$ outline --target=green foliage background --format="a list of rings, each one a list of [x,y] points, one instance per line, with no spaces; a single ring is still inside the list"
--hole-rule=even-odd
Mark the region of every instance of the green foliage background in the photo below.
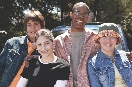
[[[93,21],[106,22],[111,22],[119,24],[122,24],[125,34],[127,38],[127,42],[130,50],[132,50],[132,47],[130,46],[132,43],[132,17],[130,14],[131,11],[132,13],[132,1],[130,0],[0,0],[0,31],[5,30],[7,33],[8,34],[0,33],[0,51],[1,51],[7,39],[11,38],[15,36],[26,35],[26,30],[23,23],[24,12],[22,11],[36,9],[40,11],[43,15],[45,18],[46,24],[46,28],[50,29],[50,30],[60,25],[70,25],[71,21],[70,16],[69,18],[69,13],[76,2],[85,2],[90,8],[90,10],[98,14],[94,15],[96,16],[96,19]],[[52,12],[54,7],[62,9],[61,10],[61,14],[59,17],[58,14]],[[129,24],[128,22],[129,20]]]

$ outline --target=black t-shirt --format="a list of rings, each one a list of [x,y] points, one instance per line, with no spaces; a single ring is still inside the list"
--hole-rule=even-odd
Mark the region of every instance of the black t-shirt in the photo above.
[[[28,79],[28,82],[26,87],[54,87],[54,84],[55,86],[57,80],[67,80],[69,79],[70,69],[68,62],[67,63],[64,59],[58,58],[57,58],[56,62],[54,62],[46,64],[41,63],[38,58],[36,58],[32,59],[29,63],[29,67],[27,68],[25,67],[21,75],[24,78]]]

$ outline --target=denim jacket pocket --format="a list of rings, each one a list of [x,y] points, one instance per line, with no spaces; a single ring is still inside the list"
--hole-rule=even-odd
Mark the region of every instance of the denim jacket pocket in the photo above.
[[[131,63],[130,65],[129,61],[124,61],[123,65],[125,66],[123,67],[130,68],[131,68]]]
[[[107,69],[109,68],[105,67],[99,67],[96,71],[96,73],[99,78],[100,82],[104,82],[107,81],[108,77],[107,74],[108,70]]]
[[[7,55],[7,64],[10,64],[15,63],[15,62],[18,58],[19,54],[20,56],[19,52],[13,49],[9,49],[9,51]],[[14,61],[14,62],[13,63],[13,61]]]

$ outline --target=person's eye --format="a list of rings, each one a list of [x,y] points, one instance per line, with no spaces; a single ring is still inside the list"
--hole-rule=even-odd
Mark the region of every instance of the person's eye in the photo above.
[[[41,46],[41,44],[37,44],[37,46]]]
[[[105,33],[103,36],[104,37],[106,37]]]
[[[35,25],[39,25],[39,23],[35,23]]]
[[[79,15],[81,15],[81,13],[79,12],[76,13]]]
[[[75,12],[76,15],[80,15],[80,12],[79,11],[75,11]]]
[[[27,26],[31,26],[29,23]]]
[[[83,14],[84,17],[88,17],[88,14],[84,13],[86,14]]]
[[[46,44],[51,44],[48,42],[46,42]]]
[[[115,39],[117,37],[113,37],[112,35],[111,39]]]

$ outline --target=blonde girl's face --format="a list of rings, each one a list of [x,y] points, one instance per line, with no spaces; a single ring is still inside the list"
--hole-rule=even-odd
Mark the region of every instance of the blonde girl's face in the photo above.
[[[37,49],[38,51],[42,56],[42,58],[43,58],[47,57],[45,58],[50,57],[53,55],[53,42],[51,40],[44,36],[39,36],[36,42]]]
[[[105,52],[110,52],[114,51],[115,48],[117,44],[117,38],[115,37],[109,36],[105,36],[107,37],[101,37],[99,38],[99,42],[101,46],[101,51],[107,53]]]

